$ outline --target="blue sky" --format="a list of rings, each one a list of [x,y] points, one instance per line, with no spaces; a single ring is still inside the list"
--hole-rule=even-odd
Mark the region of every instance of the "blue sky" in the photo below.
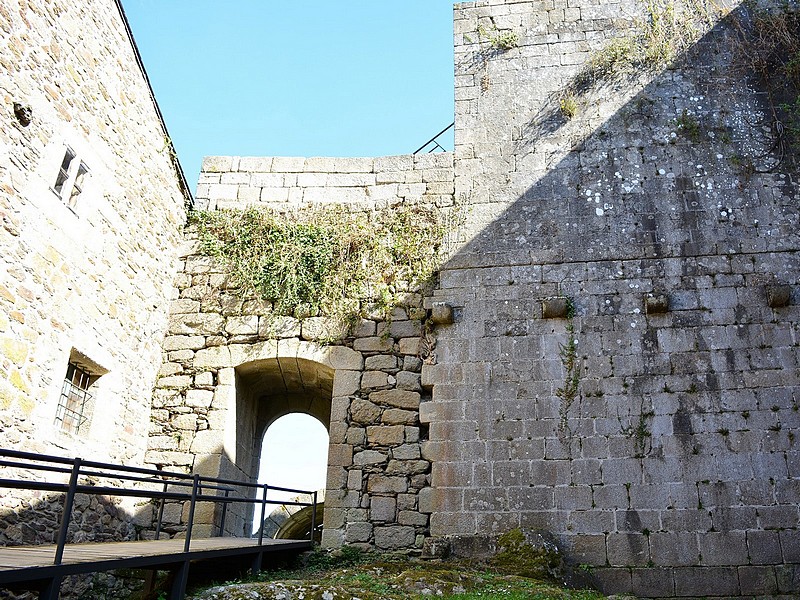
[[[123,0],[123,4],[168,128],[191,188],[195,186],[203,155],[302,156],[376,156],[411,152],[453,121],[452,0],[347,0],[340,2],[267,0],[236,2],[200,0]]]
[[[194,191],[203,155],[277,156],[376,156],[411,153],[453,121],[452,0],[347,0],[339,2],[269,0],[230,2],[202,0],[121,0],[190,188]],[[261,478],[272,484],[304,489],[325,487],[327,432],[311,417],[288,416],[268,431]],[[285,453],[285,447],[296,447],[299,439],[305,440],[301,452]],[[452,131],[441,143],[452,149]]]

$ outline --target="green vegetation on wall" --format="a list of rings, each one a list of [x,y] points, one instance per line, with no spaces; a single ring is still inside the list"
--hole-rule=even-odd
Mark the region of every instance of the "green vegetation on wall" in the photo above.
[[[746,76],[755,77],[758,88],[763,91],[770,111],[773,143],[766,153],[751,164],[742,166],[756,172],[772,170],[788,156],[794,157],[800,147],[800,10],[787,4],[780,9],[768,11],[759,9],[755,6],[746,6],[736,20],[735,65]]]
[[[270,302],[276,315],[297,313],[329,317],[343,326],[352,325],[361,315],[379,310],[387,314],[410,292],[416,292],[431,284],[437,267],[446,230],[444,216],[437,210],[419,206],[406,206],[368,213],[352,213],[339,206],[330,206],[283,214],[252,208],[243,210],[195,211],[191,222],[196,225],[203,254],[219,259],[229,271],[236,284]]]
[[[721,11],[715,4],[702,0],[649,0],[644,2],[645,14],[630,34],[614,39],[602,49],[594,53],[583,70],[577,75],[571,85],[574,92],[580,92],[592,85],[623,79],[638,71],[661,69],[670,65],[711,27],[721,15]]]
[[[560,438],[567,443],[571,440],[572,433],[569,424],[569,412],[575,400],[579,397],[581,364],[577,354],[577,342],[574,323],[575,307],[572,299],[567,299],[567,319],[566,330],[568,338],[566,343],[560,346],[560,358],[564,372],[564,385],[556,390],[556,396],[560,399],[559,414],[559,424],[558,429]]]

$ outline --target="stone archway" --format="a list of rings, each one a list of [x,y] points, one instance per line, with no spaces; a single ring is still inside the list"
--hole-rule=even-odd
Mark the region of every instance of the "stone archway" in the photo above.
[[[237,467],[251,480],[257,479],[261,441],[267,428],[278,418],[291,413],[305,413],[317,419],[329,432],[330,428],[334,370],[324,364],[303,358],[290,357],[253,360],[236,367],[236,411]]]
[[[203,387],[185,391],[186,405],[202,398],[209,403],[207,414],[208,428],[196,431],[188,445],[195,471],[203,475],[254,482],[258,475],[258,459],[262,434],[275,419],[292,412],[302,412],[317,418],[330,432],[329,465],[341,462],[342,444],[334,442],[347,427],[347,411],[363,367],[363,358],[360,353],[343,346],[327,346],[295,339],[288,339],[250,344],[236,344],[200,349],[194,357],[194,369],[209,373],[208,377],[194,377],[195,387],[199,381]],[[235,511],[226,518],[226,530],[237,535],[248,535],[252,521],[252,514]],[[219,516],[211,514],[199,516],[198,525],[206,524],[210,531]]]

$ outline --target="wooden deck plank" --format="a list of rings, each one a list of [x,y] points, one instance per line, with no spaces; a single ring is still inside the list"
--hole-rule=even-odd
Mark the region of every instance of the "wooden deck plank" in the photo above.
[[[112,564],[116,562],[145,560],[150,564],[168,563],[174,561],[203,559],[203,555],[236,554],[253,553],[261,548],[265,553],[312,545],[308,541],[264,539],[260,548],[257,539],[221,537],[191,540],[189,555],[184,554],[184,539],[118,542],[104,542],[66,545],[61,567],[68,567],[70,571],[88,572],[113,568]],[[56,550],[56,545],[0,547],[0,584],[7,580],[19,581],[27,571],[33,580],[37,572],[50,571],[54,568],[53,562]],[[88,568],[93,564],[98,564],[98,569]]]

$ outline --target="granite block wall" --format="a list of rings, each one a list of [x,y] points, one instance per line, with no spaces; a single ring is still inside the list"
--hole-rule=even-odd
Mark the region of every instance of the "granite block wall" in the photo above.
[[[160,360],[160,343],[166,323],[178,245],[180,241],[189,194],[171,156],[166,133],[116,2],[110,1],[10,1],[0,6],[0,96],[3,108],[0,132],[0,389],[0,446],[126,462],[141,462],[147,442],[141,434],[149,422],[150,395]],[[53,421],[69,359],[78,354],[101,375],[92,388],[96,408],[78,434],[67,433]],[[89,168],[73,208],[54,190],[67,147]]]
[[[421,458],[420,443],[427,433],[419,426],[421,356],[426,355],[423,297],[410,289],[390,316],[366,309],[366,317],[334,344],[319,343],[332,335],[331,323],[323,317],[301,313],[276,315],[272,304],[237,287],[222,265],[200,254],[195,230],[189,229],[182,251],[161,367],[154,394],[147,463],[175,469],[255,480],[263,432],[276,419],[291,412],[309,413],[327,426],[330,438],[322,545],[336,547],[346,543],[384,550],[420,549],[428,529],[428,515],[420,512],[419,492],[429,484],[430,462]],[[336,204],[352,211],[369,213],[402,203],[446,209],[453,204],[452,153],[374,158],[290,158],[206,157],[197,192],[197,206],[213,210],[255,206],[288,213],[313,205]],[[247,534],[253,515],[240,514],[226,525],[237,534]],[[166,531],[177,533],[185,526],[179,506],[170,512]],[[209,531],[218,515],[200,516]]]
[[[11,0],[0,5],[0,321],[0,448],[142,465],[150,416],[152,387],[158,370],[177,253],[190,197],[121,12],[114,0]],[[77,498],[68,535],[69,542],[136,539],[141,528],[149,526],[151,509],[134,499],[81,496]],[[53,543],[63,509],[63,496],[5,489],[0,500],[0,545]],[[78,432],[65,430],[55,419],[69,360],[77,360],[92,369],[91,399]],[[101,587],[116,598],[129,595],[130,581],[105,577],[72,579],[64,588],[63,597],[82,597]],[[59,171],[68,148],[76,156],[67,180],[59,182]],[[77,187],[72,187],[79,162],[89,169]],[[5,467],[4,477],[13,477],[14,471]]]
[[[453,153],[430,153],[418,155],[403,155],[371,158],[293,157],[244,157],[214,156],[205,158],[197,187],[197,209],[208,210],[253,206],[280,211],[290,210],[312,205],[337,204],[359,211],[369,211],[400,202],[421,203],[442,208],[453,205]]]
[[[774,163],[771,112],[752,80],[734,67],[735,20],[745,18],[744,7],[727,6],[671,68],[632,72],[622,80],[591,87],[576,98],[578,111],[570,119],[560,108],[560,100],[586,62],[612,38],[638,28],[646,17],[643,4],[491,0],[461,4],[455,10],[456,78],[455,203],[471,207],[464,244],[443,269],[433,299],[454,305],[460,321],[437,328],[436,363],[423,366],[422,385],[433,397],[420,406],[420,420],[431,429],[421,455],[432,463],[431,487],[420,494],[433,536],[499,534],[515,526],[551,535],[569,562],[590,566],[594,583],[606,591],[652,597],[763,595],[790,597],[798,592],[798,363],[797,173],[793,155]],[[741,160],[764,161],[763,172],[743,172]],[[501,49],[490,38],[513,33],[516,43]]]

